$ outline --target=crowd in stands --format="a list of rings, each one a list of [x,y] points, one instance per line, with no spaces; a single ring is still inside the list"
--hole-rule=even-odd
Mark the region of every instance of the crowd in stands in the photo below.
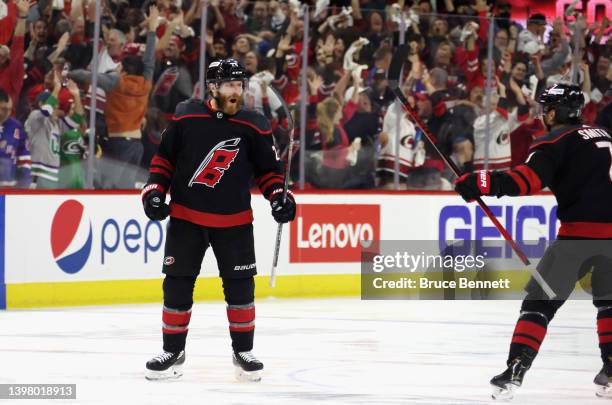
[[[93,179],[95,188],[135,188],[146,179],[146,171],[164,130],[178,103],[198,94],[199,48],[203,40],[207,62],[226,57],[239,58],[251,76],[243,102],[249,108],[258,109],[270,118],[279,150],[295,154],[291,174],[295,183],[301,166],[305,170],[306,188],[450,189],[453,175],[398,103],[390,88],[386,73],[399,43],[408,44],[410,50],[402,71],[401,90],[436,137],[438,146],[463,170],[508,168],[525,160],[530,142],[546,132],[538,117],[537,96],[547,85],[575,80],[585,93],[584,121],[611,129],[612,37],[607,16],[591,24],[578,12],[551,20],[534,10],[525,22],[514,19],[512,2],[501,0],[340,0],[296,1],[180,0],[101,0],[100,43],[97,67],[93,63],[95,0],[0,0],[0,186],[30,188],[82,188],[86,185],[85,159],[95,158]],[[286,101],[299,129],[301,102],[306,102],[305,142],[292,151],[284,150],[288,142],[277,92]],[[96,97],[94,148],[89,147],[90,98]],[[200,37],[202,7],[207,7],[206,35]],[[302,84],[303,48],[308,54],[306,84]],[[97,91],[91,91],[92,75],[97,75]],[[308,43],[303,42],[305,28],[309,28]],[[309,27],[304,26],[306,3]],[[494,42],[489,59],[488,40]]]

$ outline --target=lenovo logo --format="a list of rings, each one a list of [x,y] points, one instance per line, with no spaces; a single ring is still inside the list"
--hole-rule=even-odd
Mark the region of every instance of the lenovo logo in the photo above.
[[[299,204],[296,220],[292,222],[290,230],[291,236],[290,261],[294,263],[305,262],[360,262],[361,246],[361,241],[379,240],[380,230],[380,205],[307,204]]]

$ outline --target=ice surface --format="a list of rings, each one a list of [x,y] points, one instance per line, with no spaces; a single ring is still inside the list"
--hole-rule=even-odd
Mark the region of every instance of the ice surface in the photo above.
[[[265,363],[262,383],[238,383],[234,381],[224,303],[195,303],[187,345],[185,375],[178,381],[152,382],[144,380],[144,363],[161,349],[161,305],[132,305],[0,312],[0,383],[77,383],[77,401],[48,401],[53,404],[292,404],[491,404],[488,380],[503,369],[509,342],[520,305],[519,301],[362,301],[356,299],[257,300],[257,324],[254,353]],[[596,309],[587,301],[567,302],[552,323],[540,353],[515,399],[513,404],[603,404],[594,395],[593,378],[600,368],[595,321]]]

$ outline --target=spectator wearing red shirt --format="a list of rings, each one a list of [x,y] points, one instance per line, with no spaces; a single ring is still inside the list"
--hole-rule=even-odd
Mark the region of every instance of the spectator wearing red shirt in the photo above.
[[[221,35],[226,41],[231,43],[238,35],[245,32],[244,19],[239,16],[238,4],[237,0],[223,0],[221,7],[221,12],[224,22],[224,28],[220,32]]]
[[[15,105],[17,104],[23,84],[24,72],[24,44],[25,22],[30,6],[29,0],[19,0],[15,3],[18,13],[18,19],[13,36],[10,49],[5,45],[0,45],[0,88],[8,93],[13,101],[13,108],[12,115],[15,115]]]
[[[13,1],[9,1],[4,5],[1,0],[0,1],[0,45],[7,45],[10,39],[13,34],[17,20],[17,9],[15,4]]]

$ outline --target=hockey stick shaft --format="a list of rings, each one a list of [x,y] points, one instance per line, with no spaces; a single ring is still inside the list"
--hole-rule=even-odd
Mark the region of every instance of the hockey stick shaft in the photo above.
[[[280,250],[280,246],[282,238],[282,234],[283,224],[279,223],[277,227],[276,239],[275,244],[274,252],[272,269],[271,270],[271,274],[269,282],[270,287],[274,288],[276,283],[276,272]]]
[[[284,175],[284,181],[282,199],[283,204],[286,203],[289,184],[290,168],[293,154],[294,136],[294,130],[292,126],[289,132],[289,142],[288,147],[287,162]],[[276,281],[276,272],[279,257],[282,238],[283,223],[278,223],[275,243],[272,268],[269,283],[270,287],[275,287]]]
[[[539,284],[551,300],[557,295],[554,292],[537,271],[530,268],[530,262],[525,254],[512,238],[511,236],[498,220],[484,201],[479,197],[475,200],[491,221],[511,247]],[[404,109],[410,116],[416,124],[423,132],[435,150],[450,168],[457,177],[461,177],[461,171],[454,162],[439,149],[435,138],[427,126],[410,105],[406,98],[399,87],[395,87],[393,91],[395,95]]]

